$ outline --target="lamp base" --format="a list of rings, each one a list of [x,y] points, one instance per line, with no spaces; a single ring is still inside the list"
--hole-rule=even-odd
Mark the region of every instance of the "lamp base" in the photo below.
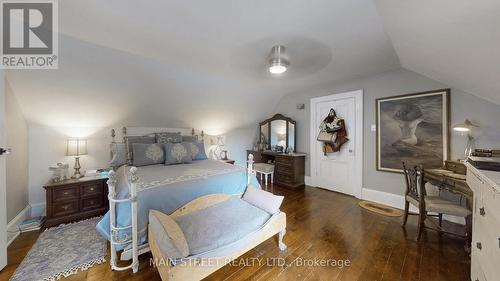
[[[80,171],[81,167],[79,160],[79,157],[75,157],[75,163],[74,168],[75,172],[74,173],[71,177],[73,179],[78,179],[83,177],[83,176]]]

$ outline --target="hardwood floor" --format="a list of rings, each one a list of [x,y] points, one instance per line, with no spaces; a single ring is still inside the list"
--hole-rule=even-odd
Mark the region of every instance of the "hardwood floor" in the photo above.
[[[269,239],[244,255],[237,261],[222,268],[210,276],[205,280],[423,280],[470,280],[469,276],[470,260],[464,249],[464,241],[451,236],[442,235],[426,230],[420,243],[416,243],[416,217],[410,216],[406,230],[400,227],[401,218],[393,218],[381,216],[360,208],[357,204],[359,200],[352,197],[316,188],[307,187],[303,190],[293,191],[275,186],[274,190],[276,194],[286,195],[282,210],[287,213],[287,233],[284,240],[288,247],[288,251],[279,252],[276,239]],[[64,279],[78,281],[89,280],[161,280],[154,268],[149,265],[150,254],[141,256],[140,272],[134,275],[130,272],[111,272],[108,262]],[[8,250],[8,266],[0,272],[0,280],[8,280],[38,237],[38,233],[33,232],[20,235],[11,245]],[[300,266],[300,262],[314,262],[315,258],[319,260],[333,259],[350,261],[350,266],[339,267],[331,266]],[[248,262],[247,266],[242,265],[244,261]],[[447,226],[458,228],[454,224]]]

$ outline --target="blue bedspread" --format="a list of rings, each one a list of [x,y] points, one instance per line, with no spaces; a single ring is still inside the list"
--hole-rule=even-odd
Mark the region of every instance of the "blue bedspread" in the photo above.
[[[138,167],[137,175],[139,179],[136,185],[138,190],[137,197],[138,216],[139,244],[145,243],[147,239],[148,214],[150,209],[158,210],[170,214],[187,203],[203,195],[219,193],[232,194],[241,194],[245,191],[247,184],[247,174],[245,168],[212,160],[199,160],[189,164],[173,165],[169,166],[157,165]],[[116,172],[117,180],[116,186],[118,199],[128,198],[129,194],[129,184],[127,178],[129,167],[123,166]],[[118,228],[131,225],[131,216],[130,203],[118,203],[116,207],[116,219]],[[110,236],[109,211],[96,226],[99,233],[109,240]],[[131,238],[131,229],[120,231],[120,239],[124,239],[127,234]],[[252,186],[261,187],[254,175],[251,180]],[[128,245],[124,244],[116,249],[123,249]]]

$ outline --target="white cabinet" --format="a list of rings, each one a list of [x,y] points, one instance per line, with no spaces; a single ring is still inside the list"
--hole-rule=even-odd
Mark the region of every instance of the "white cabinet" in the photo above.
[[[479,170],[467,163],[467,182],[474,194],[473,205],[473,224],[472,239],[471,270],[471,281],[498,280],[500,273],[500,176],[500,172],[487,171]]]

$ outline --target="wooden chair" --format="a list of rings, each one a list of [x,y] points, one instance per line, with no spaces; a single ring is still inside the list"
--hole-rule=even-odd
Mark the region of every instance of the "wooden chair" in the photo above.
[[[472,235],[467,232],[465,236],[453,232],[445,231],[442,227],[442,214],[464,217],[467,224],[471,224],[472,213],[469,209],[457,203],[438,196],[427,196],[424,181],[424,169],[420,166],[416,166],[412,169],[408,169],[403,162],[403,167],[406,185],[405,200],[405,208],[402,225],[404,227],[406,226],[408,215],[419,215],[417,240],[420,240],[421,235],[424,228],[430,229],[436,231],[461,237],[468,241]],[[433,220],[429,220],[434,224],[435,227],[429,227],[425,225],[426,217],[439,217],[439,224],[436,224]],[[410,213],[409,210],[410,203],[418,208],[419,212],[418,214]],[[467,231],[471,228],[466,227]],[[429,212],[433,213],[435,214],[429,214]]]

